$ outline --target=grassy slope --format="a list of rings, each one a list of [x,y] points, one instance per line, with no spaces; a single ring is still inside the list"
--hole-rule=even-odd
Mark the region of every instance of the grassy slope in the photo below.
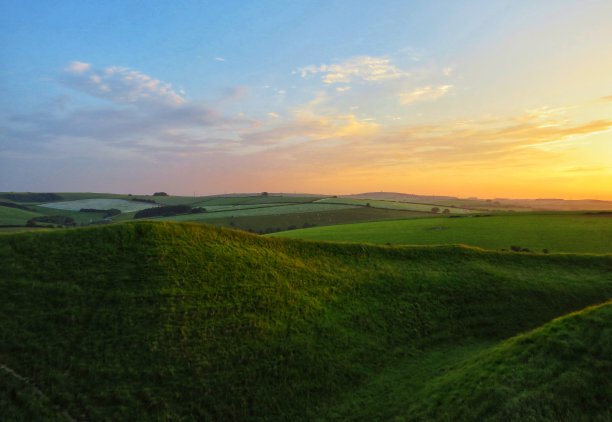
[[[352,205],[322,204],[286,204],[275,206],[259,205],[255,205],[251,208],[235,209],[224,211],[215,211],[203,213],[182,215],[167,217],[156,218],[157,221],[178,221],[182,222],[201,221],[205,221],[209,219],[213,219],[235,217],[270,216],[299,213],[320,212],[356,208]]]
[[[513,245],[529,248],[533,251],[540,251],[545,248],[553,252],[596,253],[612,253],[612,218],[580,215],[518,215],[432,219],[418,219],[398,221],[366,223],[297,230],[274,235],[301,239],[358,242],[425,245],[448,244],[464,244],[491,249],[508,249]]]
[[[487,418],[503,421],[515,419],[526,420],[594,420],[609,421],[612,416],[612,301],[555,320],[529,333],[517,336],[470,359],[427,385],[419,394],[411,408],[404,413],[411,418],[417,415],[427,419],[466,420],[483,420]]]
[[[25,225],[27,221],[34,217],[39,216],[43,214],[38,213],[17,208],[8,207],[0,206],[0,225]]]
[[[2,414],[8,415],[65,410],[74,417],[98,420],[209,418],[220,420],[304,420],[332,418],[343,411],[334,407],[359,393],[383,373],[413,365],[414,371],[406,373],[417,393],[427,388],[433,374],[419,369],[418,362],[428,362],[438,375],[446,370],[432,355],[455,356],[447,364],[463,359],[468,350],[476,350],[538,326],[558,316],[612,297],[612,257],[515,255],[452,247],[430,248],[394,248],[354,245],[307,243],[260,237],[198,225],[139,223],[103,227],[0,236],[0,260],[4,263],[0,282],[0,362],[27,379],[48,397],[48,405],[41,399],[29,403],[10,381],[3,384]],[[366,419],[375,402],[366,400],[353,416]],[[383,385],[390,397],[402,396],[401,383]],[[594,396],[592,413],[608,404]],[[562,390],[555,399],[565,400]]]
[[[320,226],[382,220],[424,217],[432,216],[431,214],[411,211],[383,209],[370,207],[356,207],[337,210],[314,212],[256,216],[215,218],[204,221],[209,224],[226,227],[233,227],[245,230],[252,231],[271,229],[279,231],[297,227],[300,228],[305,225],[313,225]]]

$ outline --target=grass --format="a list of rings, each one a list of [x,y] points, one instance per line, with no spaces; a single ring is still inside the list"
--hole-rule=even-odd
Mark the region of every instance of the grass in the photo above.
[[[154,207],[157,205],[144,202],[130,201],[122,199],[110,198],[94,198],[92,199],[82,199],[69,201],[40,204],[39,207],[50,208],[56,210],[78,211],[81,209],[94,209],[98,210],[117,209],[123,212],[132,212]]]
[[[375,381],[332,408],[337,420],[367,420],[358,405],[367,401],[370,420],[525,420],[529,421],[554,420],[593,420],[608,421],[612,416],[612,361],[610,357],[612,333],[612,301],[561,317],[534,330],[511,338],[498,344],[459,347],[426,354],[390,372],[383,373]],[[411,383],[415,373],[427,370],[429,379],[425,386],[415,386]],[[387,385],[399,385],[392,397],[388,393]]]
[[[205,207],[213,205],[246,205],[263,204],[286,203],[292,203],[296,204],[313,202],[321,198],[320,196],[308,196],[304,197],[294,196],[272,195],[265,196],[263,195],[259,195],[255,196],[215,196],[206,198],[198,203],[198,206],[201,206]]]
[[[335,210],[301,213],[295,213],[276,215],[212,218],[204,221],[205,223],[224,227],[232,227],[250,231],[280,231],[312,226],[321,226],[369,221],[378,221],[382,220],[427,217],[432,214],[410,211],[384,209],[369,207],[355,207]]]
[[[441,207],[437,205],[417,203],[402,202],[387,200],[365,199],[337,198],[324,198],[316,202],[319,203],[332,203],[363,206],[368,206],[376,208],[414,211],[423,212],[431,212],[432,208],[439,208],[441,214],[444,209],[448,209],[450,214],[467,214],[475,212],[468,209],[448,206],[446,207]]]
[[[275,234],[277,236],[312,240],[423,245],[463,244],[490,249],[509,249],[513,244],[537,252],[547,249],[552,252],[593,253],[612,253],[612,218],[603,215],[561,214],[530,215],[518,214],[481,217],[418,219],[332,226],[293,231]]]
[[[234,217],[271,216],[299,213],[310,213],[354,208],[356,206],[350,205],[328,204],[321,204],[315,203],[313,204],[287,204],[274,206],[270,206],[266,204],[260,205],[255,205],[251,208],[234,209],[223,211],[215,211],[203,213],[183,215],[170,217],[155,218],[156,220],[165,221],[190,222],[197,221],[205,221],[211,219],[227,218]]]
[[[8,207],[0,206],[0,225],[25,225],[27,221],[42,214],[17,208]]]
[[[480,382],[481,373],[503,376],[505,368],[469,364],[461,376],[452,377],[473,354],[506,350],[505,341],[566,314],[608,300],[612,295],[612,256],[541,255],[492,252],[460,247],[392,247],[308,242],[262,237],[194,224],[139,222],[100,227],[2,235],[0,239],[0,320],[0,363],[29,381],[27,386],[0,373],[0,414],[28,416],[62,411],[79,420],[340,420],[345,416],[359,420],[390,419],[431,414],[429,390],[451,413],[457,389]],[[553,371],[560,363],[571,369],[580,352],[590,354],[579,372],[568,371],[564,382],[583,386],[585,402],[572,400],[572,389],[551,389],[545,399],[557,402],[555,411],[597,417],[610,408],[606,390],[584,384],[594,372],[608,367],[612,353],[608,331],[601,331],[602,341],[589,348],[537,362]],[[489,398],[488,418],[501,418],[514,402],[522,401],[519,416],[540,411],[539,391],[512,392]],[[555,350],[518,342],[514,354],[527,347],[531,356]],[[518,359],[507,364],[511,373],[528,373],[528,362]],[[29,386],[35,386],[47,398],[28,402]],[[602,324],[585,320],[584,332],[597,333]],[[381,396],[388,400],[383,413],[377,413]],[[608,313],[599,317],[609,327],[612,322]],[[447,373],[451,389],[442,388]]]

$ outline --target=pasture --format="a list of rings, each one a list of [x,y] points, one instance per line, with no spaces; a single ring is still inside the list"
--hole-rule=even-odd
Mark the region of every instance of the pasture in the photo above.
[[[331,203],[372,207],[376,208],[413,211],[422,212],[432,212],[432,209],[437,209],[436,213],[445,213],[446,209],[448,214],[465,214],[474,213],[475,211],[470,209],[451,206],[441,206],[438,204],[428,204],[403,202],[388,200],[359,199],[343,198],[323,198],[325,199],[318,200],[317,203]]]
[[[519,246],[535,252],[541,252],[545,249],[550,252],[581,253],[612,253],[612,218],[606,214],[513,214],[476,217],[448,218],[427,218],[318,227],[274,234],[274,236],[295,238],[300,239],[400,245],[428,245],[461,244],[496,250],[510,250],[511,246]]]
[[[123,212],[132,212],[154,207],[159,205],[151,203],[112,198],[94,198],[92,199],[81,199],[69,201],[58,202],[39,204],[38,207],[51,208],[57,210],[78,211],[81,209],[95,209],[100,210],[117,209]]]

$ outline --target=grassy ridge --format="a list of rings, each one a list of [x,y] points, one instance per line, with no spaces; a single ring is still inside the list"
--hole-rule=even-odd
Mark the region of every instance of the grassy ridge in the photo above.
[[[364,223],[313,228],[276,234],[276,236],[313,240],[424,245],[463,244],[490,249],[509,249],[513,244],[538,252],[547,249],[552,252],[589,253],[612,253],[612,218],[608,215],[564,214],[518,215],[499,215],[484,217],[443,218]]]
[[[612,352],[612,301],[602,305],[589,308],[555,320],[529,333],[517,336],[466,361],[463,365],[432,381],[421,392],[414,405],[406,414],[436,420],[482,420],[493,414],[495,420],[610,420],[612,416],[612,361],[610,357]]]
[[[444,350],[487,345],[534,328],[558,316],[603,301],[612,296],[612,256],[546,256],[506,254],[454,247],[402,248],[310,243],[261,237],[198,225],[163,223],[138,223],[75,230],[7,235],[0,238],[0,260],[4,263],[0,282],[0,362],[27,379],[48,397],[53,409],[65,411],[77,419],[125,419],[306,420],[335,417],[334,405],[357,393],[384,372]],[[24,410],[15,388],[5,384],[1,413],[18,416]],[[431,374],[415,371],[413,381],[416,391],[426,387]],[[365,417],[375,403],[366,401],[359,415]]]

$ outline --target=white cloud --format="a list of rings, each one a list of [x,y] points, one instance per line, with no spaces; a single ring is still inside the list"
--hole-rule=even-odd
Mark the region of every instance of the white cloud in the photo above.
[[[74,74],[79,74],[88,71],[91,67],[91,65],[87,63],[76,61],[72,61],[64,70],[67,72]]]
[[[268,112],[267,115],[272,118],[276,118],[275,119],[280,117],[279,114],[278,114],[274,112]]]
[[[140,102],[173,105],[178,105],[184,103],[184,98],[173,90],[171,84],[160,81],[138,71],[123,67],[114,66],[101,69],[96,69],[87,63],[75,61],[67,67],[61,81],[69,87],[96,97],[123,104]]]
[[[340,86],[342,87],[337,87],[336,90],[338,92],[345,92],[351,90],[351,86]]]
[[[221,62],[225,62],[226,60],[225,58],[221,57],[215,57],[214,60]]]
[[[321,79],[325,84],[348,83],[356,80],[371,81],[378,81],[401,78],[410,74],[392,65],[390,59],[382,57],[360,56],[356,56],[339,63],[331,64],[323,64],[319,66],[310,65],[299,69],[300,77],[305,78],[311,75],[321,74]]]
[[[441,86],[428,86],[422,87],[410,92],[400,94],[400,104],[406,105],[421,101],[433,101],[442,97],[448,93],[452,89],[452,85],[443,85]]]

